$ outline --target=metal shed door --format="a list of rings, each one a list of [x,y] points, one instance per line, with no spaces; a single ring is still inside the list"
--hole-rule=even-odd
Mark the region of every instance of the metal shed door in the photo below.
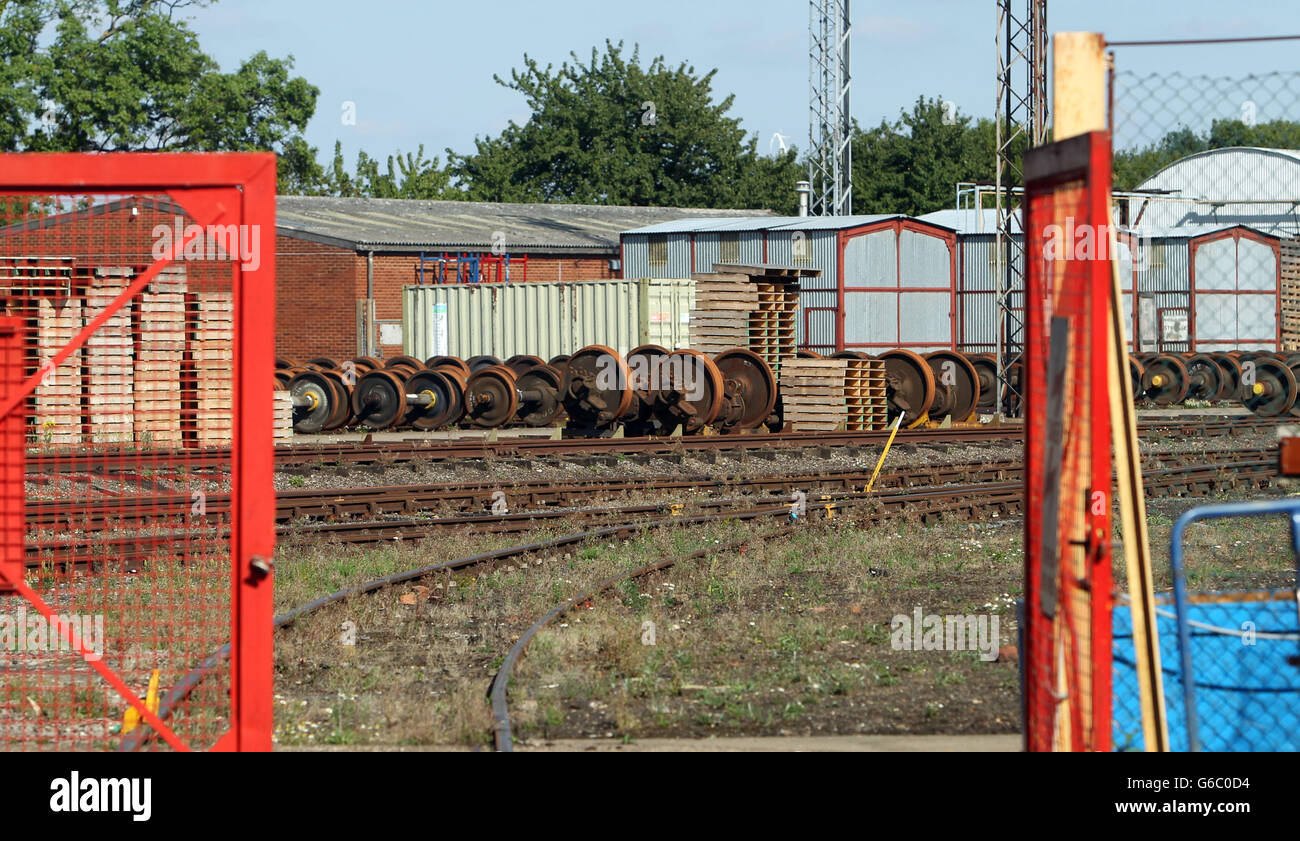
[[[1194,349],[1201,352],[1235,350],[1275,350],[1278,346],[1278,265],[1276,252],[1271,245],[1241,236],[1238,231],[1220,238],[1192,244],[1193,261],[1192,294]]]

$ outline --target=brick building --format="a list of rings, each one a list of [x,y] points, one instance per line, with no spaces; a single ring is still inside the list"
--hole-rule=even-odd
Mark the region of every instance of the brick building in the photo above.
[[[445,282],[520,282],[597,280],[622,277],[619,232],[663,221],[736,215],[734,211],[551,204],[504,204],[415,200],[280,196],[277,203],[277,355],[305,360],[323,355],[346,360],[358,355],[389,356],[401,353],[402,290],[404,286]],[[82,295],[93,277],[106,273],[129,278],[153,263],[163,227],[176,236],[191,220],[180,206],[164,196],[129,196],[87,208],[0,222],[0,254],[32,258],[20,273],[48,277],[44,284],[62,283],[56,295]],[[210,237],[202,243],[203,254],[183,259],[190,293],[230,291],[239,255],[231,255]],[[230,244],[265,248],[271,240],[259,231],[255,242]]]
[[[670,220],[736,215],[736,211],[552,204],[505,204],[464,202],[281,196],[277,206],[277,353],[284,358],[387,356],[401,354],[401,293],[404,286],[445,282],[523,282],[595,280],[621,278],[620,231]]]

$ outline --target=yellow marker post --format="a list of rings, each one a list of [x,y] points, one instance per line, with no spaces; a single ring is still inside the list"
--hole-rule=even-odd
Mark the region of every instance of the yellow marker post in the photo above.
[[[885,447],[880,457],[867,487],[864,493],[870,493],[887,456],[893,441],[903,422],[905,416],[905,412],[901,412],[888,439]]]
[[[158,695],[159,671],[154,669],[151,675],[145,700],[146,710],[156,715],[158,710]],[[125,734],[134,731],[138,725],[141,718],[140,712],[133,707],[128,707],[124,715],[121,733]]]

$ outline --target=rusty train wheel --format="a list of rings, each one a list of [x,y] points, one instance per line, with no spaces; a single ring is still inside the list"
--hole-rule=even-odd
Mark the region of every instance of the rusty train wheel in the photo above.
[[[606,346],[592,345],[580,350],[571,357],[565,371],[560,397],[568,414],[575,424],[592,429],[608,428],[627,415],[634,397],[629,366],[614,350]]]
[[[538,365],[530,368],[518,378],[516,385],[520,400],[515,416],[520,422],[532,427],[544,427],[553,424],[564,408],[560,400],[560,391],[562,384],[562,376],[559,371],[548,365]]]
[[[1141,399],[1144,393],[1142,384],[1146,369],[1144,364],[1138,359],[1136,355],[1130,355],[1128,361],[1131,384],[1132,395],[1135,402]]]
[[[322,372],[311,370],[300,373],[292,379],[289,389],[295,399],[304,399],[309,402],[304,406],[295,406],[293,427],[295,432],[302,434],[312,434],[321,432],[335,410],[335,404],[338,398],[332,383]]]
[[[973,413],[981,395],[979,376],[973,364],[962,354],[952,351],[942,350],[927,354],[925,358],[935,377],[936,383],[935,398],[929,411],[932,419],[939,420],[949,417],[956,421],[965,421]]]
[[[541,358],[533,355],[521,355],[514,355],[504,362],[504,366],[510,369],[517,377],[533,367],[546,364]]]
[[[398,370],[383,369],[369,372],[360,378],[352,394],[352,409],[358,422],[376,430],[388,429],[397,425],[406,417],[408,408],[406,378]]]
[[[413,375],[405,384],[406,393],[431,399],[427,406],[416,403],[410,405],[406,420],[412,427],[422,430],[432,430],[449,426],[461,417],[463,410],[463,392],[454,379],[439,371],[423,370]]]
[[[1252,360],[1254,366],[1249,373],[1243,364],[1243,378],[1240,392],[1243,404],[1256,414],[1265,417],[1274,417],[1290,414],[1295,406],[1297,395],[1297,381],[1291,369],[1281,361],[1273,358],[1257,358]]]
[[[470,373],[472,374],[489,367],[496,366],[501,366],[504,364],[501,360],[494,356],[486,355],[472,357],[465,361]]]
[[[917,423],[929,410],[935,398],[936,385],[932,368],[920,355],[908,350],[891,350],[880,355],[885,364],[888,405],[888,416],[891,421],[905,411],[909,427]]]
[[[1221,370],[1221,387],[1215,399],[1219,401],[1226,401],[1236,399],[1240,385],[1242,372],[1240,362],[1233,356],[1227,353],[1217,352],[1209,354]]]
[[[1188,373],[1189,381],[1188,398],[1208,401],[1216,399],[1223,386],[1223,372],[1213,357],[1207,354],[1192,354],[1184,363]]]
[[[514,417],[519,405],[516,389],[516,378],[513,372],[502,364],[479,369],[470,377],[466,391],[466,416],[473,424],[482,428],[500,428],[509,423]]]
[[[721,411],[724,394],[724,383],[717,365],[703,352],[683,348],[670,354],[659,365],[659,389],[656,407],[667,428],[681,424],[684,434],[698,433],[715,421]]]
[[[1147,366],[1143,378],[1143,388],[1146,398],[1157,404],[1165,406],[1179,404],[1186,399],[1190,383],[1186,366],[1181,358],[1172,354],[1164,354],[1151,361]]]
[[[755,429],[768,422],[774,413],[778,389],[776,377],[768,363],[753,351],[742,348],[733,348],[717,354],[713,360],[722,377],[724,397],[717,423],[724,431],[737,431]]]
[[[411,356],[404,355],[400,355],[391,358],[385,361],[382,367],[392,369],[403,367],[409,368],[413,370],[419,370],[425,367],[421,361]]]
[[[977,404],[977,408],[992,411],[996,409],[998,389],[997,368],[996,358],[989,354],[977,354],[967,356],[975,371],[979,382],[979,396]]]

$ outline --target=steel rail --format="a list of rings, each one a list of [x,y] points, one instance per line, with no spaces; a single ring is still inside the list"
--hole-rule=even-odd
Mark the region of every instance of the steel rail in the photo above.
[[[803,432],[624,438],[575,438],[563,439],[519,438],[489,441],[484,438],[443,440],[421,439],[375,443],[297,444],[275,448],[277,467],[341,464],[365,465],[492,458],[519,458],[557,456],[614,456],[636,453],[679,453],[866,446],[884,442],[891,430],[866,431]],[[29,474],[100,471],[107,479],[116,471],[135,471],[142,467],[171,468],[182,465],[188,470],[229,467],[230,448],[139,450],[126,449],[97,452],[30,452],[25,467]],[[1244,416],[1150,419],[1139,424],[1140,432],[1207,436],[1234,435],[1247,430],[1276,427],[1281,420]],[[975,427],[925,428],[899,431],[899,443],[972,443],[1023,440],[1023,427],[1017,424],[987,425]]]

